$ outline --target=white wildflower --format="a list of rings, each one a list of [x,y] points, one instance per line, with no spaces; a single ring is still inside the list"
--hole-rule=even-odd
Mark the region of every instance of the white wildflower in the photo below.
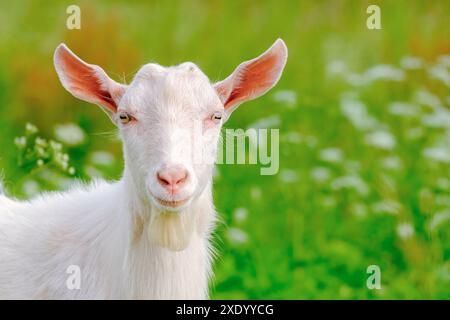
[[[62,144],[52,140],[50,142],[50,147],[55,151],[61,151],[63,146],[62,145]]]
[[[398,225],[396,229],[398,235],[401,239],[406,240],[410,238],[414,235],[414,229],[411,223],[405,222],[398,224]]]
[[[436,205],[444,206],[450,208],[450,196],[448,195],[437,195],[435,199]]]
[[[429,229],[430,231],[434,230],[442,224],[446,222],[448,220],[450,220],[450,209],[448,209],[443,211],[442,211],[435,214],[432,218],[429,224]]]
[[[439,65],[435,65],[428,69],[428,73],[430,77],[430,78],[441,81],[442,82],[448,87],[450,87],[450,73],[448,69],[444,66],[437,64]]]
[[[423,155],[426,157],[437,162],[450,163],[450,131],[449,134],[445,135],[438,140],[434,145],[425,149],[424,148]]]
[[[390,65],[385,64],[381,64],[370,68],[364,74],[365,79],[369,82],[377,81],[378,80],[382,80],[401,81],[405,79],[405,75],[403,71],[403,70],[400,69]]]
[[[26,137],[22,136],[23,137],[19,137],[15,138],[14,143],[15,143],[17,147],[22,148],[24,148],[26,145],[26,141],[27,143]]]
[[[89,177],[94,178],[103,178],[104,175],[103,174],[101,171],[92,166],[85,166],[84,170]]]
[[[292,108],[296,106],[297,104],[297,94],[295,91],[291,90],[279,90],[273,94],[272,97],[275,102],[283,103]]]
[[[366,85],[368,83],[368,79],[364,77],[364,75],[356,73],[350,73],[352,74],[348,74],[346,78],[347,83],[353,86],[358,87]]]
[[[396,145],[396,141],[393,135],[386,131],[376,131],[366,135],[365,140],[365,142],[369,145],[371,145],[384,150],[389,150],[393,149]]]
[[[439,98],[440,97],[438,97],[427,90],[426,89],[422,89],[418,91],[417,91],[415,95],[415,100],[418,104],[422,104],[423,105],[428,106],[434,109],[442,108],[442,104]]]
[[[384,200],[377,202],[372,205],[372,211],[376,213],[386,213],[394,215],[398,215],[402,209],[402,205],[396,201],[392,200]]]
[[[296,172],[294,170],[286,169],[282,169],[279,174],[280,180],[286,183],[292,183],[297,181],[298,180],[298,176]]]
[[[347,189],[353,189],[358,193],[364,196],[368,194],[369,192],[369,188],[367,184],[360,176],[354,174],[352,175],[342,176],[333,180],[331,186],[334,190]]]
[[[245,221],[247,219],[248,215],[248,210],[245,208],[241,207],[236,209],[235,208],[234,215],[234,219],[237,223],[241,223]]]
[[[381,160],[381,164],[384,168],[388,169],[397,170],[402,169],[403,165],[402,161],[399,157],[395,156],[390,156],[386,157]]]
[[[389,103],[388,109],[390,113],[395,115],[407,117],[411,117],[418,116],[420,113],[420,107],[414,104],[403,102],[394,102],[390,104]]]
[[[314,167],[311,172],[311,176],[315,181],[320,183],[329,180],[331,176],[331,172],[330,169],[323,167]]]
[[[67,123],[69,124],[64,124],[55,126],[55,135],[59,141],[60,141],[67,145],[72,146],[77,146],[81,144],[85,141],[86,136],[83,130],[78,126],[72,123]]]
[[[445,177],[441,177],[437,179],[436,184],[438,188],[442,190],[449,191],[450,189],[450,179],[444,178]]]
[[[230,227],[227,231],[227,236],[231,243],[235,244],[236,245],[240,245],[244,244],[248,242],[248,237],[247,233],[242,230],[238,228]]]
[[[105,166],[109,166],[114,164],[114,157],[110,152],[104,151],[95,151],[97,152],[93,152],[90,157],[93,164]]]
[[[341,99],[341,104],[340,106],[343,113],[357,129],[363,131],[375,129],[379,126],[379,122],[373,117],[369,114],[365,105],[360,101],[354,98],[344,95]]]
[[[341,162],[343,159],[343,153],[341,149],[337,148],[327,148],[320,151],[319,158],[324,161],[334,163]]]
[[[438,63],[443,66],[447,68],[450,68],[450,55],[442,55],[438,57]]]
[[[422,121],[423,124],[428,127],[435,128],[449,128],[450,130],[450,111],[442,107],[438,107],[430,114],[423,116]]]
[[[38,157],[45,157],[46,153],[44,148],[37,145],[36,144],[35,148],[34,148]]]
[[[24,182],[22,186],[22,190],[26,196],[31,197],[38,194],[40,191],[40,187],[38,183],[36,181],[32,180],[28,180]]]
[[[331,196],[327,196],[322,198],[321,197],[320,203],[326,208],[335,208],[337,204],[337,200],[333,197]]]
[[[26,133],[30,135],[33,134],[37,133],[38,132],[38,128],[34,125],[30,123],[27,123],[25,127]]]
[[[415,70],[423,68],[424,64],[423,60],[421,58],[410,56],[406,56],[401,59],[400,64],[402,68],[411,70]]]
[[[357,203],[352,203],[350,206],[350,212],[354,215],[358,217],[363,217],[367,215],[367,208],[365,204],[363,203],[355,202]]]
[[[441,146],[437,146],[435,147],[427,148],[423,151],[423,155],[428,158],[435,161],[440,162],[446,163],[450,163],[450,147]]]
[[[285,141],[290,142],[288,143],[299,144],[302,142],[303,138],[303,137],[300,133],[296,132],[288,132],[284,137]]]
[[[345,74],[348,70],[347,66],[345,62],[341,60],[334,60],[327,64],[326,69],[326,73],[331,76],[341,75]]]
[[[35,141],[35,145],[42,147],[46,147],[48,144],[46,140],[40,137],[36,137]]]

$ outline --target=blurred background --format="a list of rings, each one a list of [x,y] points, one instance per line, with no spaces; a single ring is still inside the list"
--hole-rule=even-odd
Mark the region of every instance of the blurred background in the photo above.
[[[44,190],[64,190],[76,179],[88,181],[95,177],[119,179],[122,168],[121,146],[111,122],[98,107],[76,100],[60,86],[52,62],[53,50],[63,41],[84,60],[103,67],[113,79],[129,82],[140,65],[153,61],[166,66],[192,60],[214,81],[223,79],[241,62],[259,55],[279,37],[286,41],[290,56],[284,73],[277,87],[260,99],[242,105],[227,124],[227,128],[280,128],[280,172],[273,176],[261,176],[257,165],[218,165],[214,189],[215,203],[223,222],[219,225],[215,241],[218,253],[212,285],[212,299],[450,299],[450,89],[450,1],[88,1],[18,1],[0,2],[0,169],[8,194],[20,198],[29,198]],[[367,8],[372,3],[381,7],[381,31],[366,28]],[[81,30],[68,30],[66,8],[73,3],[81,7]],[[368,265],[378,265],[381,270],[381,290],[369,290],[366,285]]]

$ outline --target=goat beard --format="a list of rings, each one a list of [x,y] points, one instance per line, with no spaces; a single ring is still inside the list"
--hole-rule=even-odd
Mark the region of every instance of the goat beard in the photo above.
[[[148,235],[151,241],[151,242],[168,249],[172,251],[181,251],[187,248],[192,238],[195,228],[196,221],[195,212],[191,212],[186,212],[177,213],[167,212],[159,212],[161,213],[151,215],[148,227]]]

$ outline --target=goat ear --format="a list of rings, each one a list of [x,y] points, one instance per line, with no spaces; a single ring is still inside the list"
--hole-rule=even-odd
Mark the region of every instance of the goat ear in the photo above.
[[[282,39],[277,39],[273,45],[265,52],[257,58],[241,63],[230,76],[214,85],[215,88],[225,108],[227,118],[240,104],[246,101],[254,99],[262,95],[272,88],[278,82],[287,60],[287,47]]]
[[[56,71],[63,86],[68,91],[74,96],[82,100],[99,105],[112,119],[117,110],[119,102],[127,87],[128,86],[120,84],[109,78],[102,68],[96,65],[87,64],[78,57],[64,44],[60,44],[56,49],[54,55],[54,63]]]

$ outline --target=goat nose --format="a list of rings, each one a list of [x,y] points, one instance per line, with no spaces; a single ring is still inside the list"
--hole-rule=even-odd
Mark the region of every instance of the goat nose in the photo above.
[[[180,187],[182,187],[186,182],[188,177],[188,173],[186,169],[181,166],[170,166],[158,171],[157,174],[157,179],[160,184],[165,188],[174,191]]]

